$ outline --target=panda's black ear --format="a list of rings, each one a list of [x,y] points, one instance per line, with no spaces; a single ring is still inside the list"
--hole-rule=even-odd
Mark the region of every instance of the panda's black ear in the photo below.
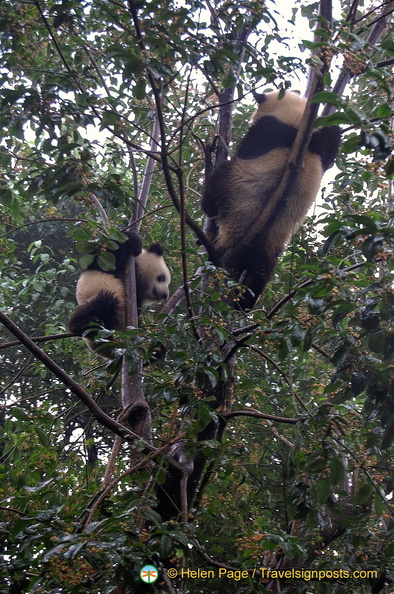
[[[265,102],[267,98],[265,93],[259,93],[253,92],[253,94],[254,98],[259,105]]]
[[[151,246],[146,250],[151,253],[155,253],[156,255],[161,256],[163,255],[165,250],[164,249],[162,245],[158,242],[155,242],[151,244]]]

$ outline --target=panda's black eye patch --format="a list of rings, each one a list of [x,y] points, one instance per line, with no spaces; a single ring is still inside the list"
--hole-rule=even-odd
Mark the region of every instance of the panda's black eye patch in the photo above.
[[[158,276],[157,277],[157,281],[160,282],[164,282],[165,280],[165,275],[160,275]]]

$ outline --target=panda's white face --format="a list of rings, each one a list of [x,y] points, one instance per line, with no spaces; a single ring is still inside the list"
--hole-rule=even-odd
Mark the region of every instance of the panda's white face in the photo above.
[[[162,256],[154,252],[143,250],[141,254],[136,258],[136,264],[138,280],[137,284],[138,288],[138,299],[140,305],[148,305],[168,299],[169,293],[169,286],[171,279],[171,274]]]

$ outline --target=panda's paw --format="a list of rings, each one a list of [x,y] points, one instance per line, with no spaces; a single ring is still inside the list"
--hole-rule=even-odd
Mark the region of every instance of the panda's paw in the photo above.
[[[125,247],[128,253],[128,254],[132,255],[136,257],[141,254],[142,250],[142,241],[137,232],[134,231],[129,228],[124,231],[128,238],[125,243],[121,247],[121,248]]]

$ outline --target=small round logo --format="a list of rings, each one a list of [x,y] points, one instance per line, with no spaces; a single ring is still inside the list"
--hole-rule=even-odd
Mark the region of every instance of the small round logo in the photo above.
[[[146,565],[140,569],[140,579],[145,583],[152,583],[156,582],[159,576],[159,572],[157,568],[155,566],[151,565]]]

